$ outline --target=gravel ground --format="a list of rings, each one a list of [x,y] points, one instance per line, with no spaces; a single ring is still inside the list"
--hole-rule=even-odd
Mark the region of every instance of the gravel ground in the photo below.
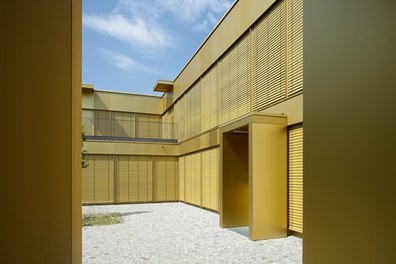
[[[83,227],[83,263],[163,263],[302,263],[302,239],[291,236],[285,238],[252,242],[242,233],[246,230],[235,230],[223,229],[219,227],[219,215],[199,208],[181,203],[152,203],[150,204],[116,205],[96,206],[83,206],[83,214],[117,212],[123,215],[124,223],[106,226]]]

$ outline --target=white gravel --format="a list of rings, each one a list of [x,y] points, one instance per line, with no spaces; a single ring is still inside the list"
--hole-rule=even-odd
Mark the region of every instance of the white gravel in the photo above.
[[[302,263],[302,239],[291,236],[285,238],[260,241],[255,242],[251,241],[244,235],[228,229],[219,228],[219,215],[199,208],[181,203],[150,203],[148,204],[112,205],[100,206],[83,206],[83,214],[116,212],[123,213],[125,223],[105,226],[83,227],[83,263],[121,263],[232,263]]]

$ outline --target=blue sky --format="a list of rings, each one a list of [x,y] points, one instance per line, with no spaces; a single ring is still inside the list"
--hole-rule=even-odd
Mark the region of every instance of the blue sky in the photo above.
[[[191,57],[212,29],[232,4],[233,0],[83,0],[83,41],[82,46],[83,58],[82,65],[83,83],[92,83],[97,90],[112,90],[136,93],[162,95],[151,90],[158,79],[173,80]]]

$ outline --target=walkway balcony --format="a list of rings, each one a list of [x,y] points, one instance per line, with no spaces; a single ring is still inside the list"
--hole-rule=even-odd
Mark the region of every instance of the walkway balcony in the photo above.
[[[112,118],[90,117],[82,117],[82,125],[87,141],[118,141],[141,142],[177,143],[177,124],[173,123],[164,123],[156,121],[139,121],[134,119],[128,118],[128,120],[121,118]]]

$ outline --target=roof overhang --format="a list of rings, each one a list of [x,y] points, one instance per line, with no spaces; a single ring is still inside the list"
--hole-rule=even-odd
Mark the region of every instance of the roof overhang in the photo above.
[[[153,91],[160,92],[169,92],[173,90],[173,81],[165,80],[158,80],[154,86],[153,89]]]
[[[94,85],[90,84],[82,84],[82,92],[85,93],[93,93],[94,91]]]

